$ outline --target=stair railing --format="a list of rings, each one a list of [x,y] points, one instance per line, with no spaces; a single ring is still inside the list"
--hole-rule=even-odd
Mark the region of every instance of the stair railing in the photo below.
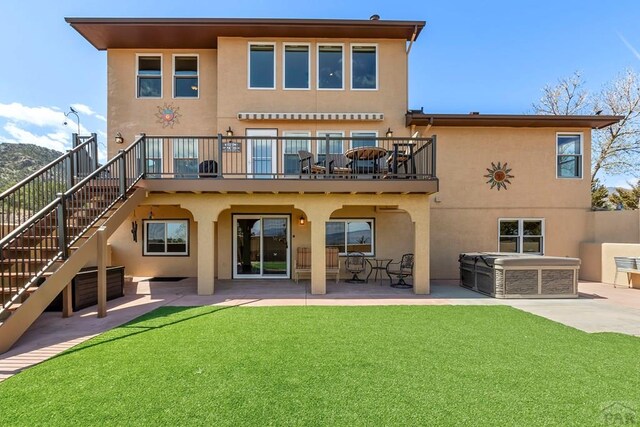
[[[17,183],[0,194],[0,238],[4,237],[12,230],[26,221],[55,199],[59,192],[63,192],[72,187],[77,180],[87,176],[98,168],[98,154],[97,137],[94,132],[89,136],[80,136],[74,133],[72,137],[72,149],[28,177]]]
[[[92,172],[64,191],[59,191],[54,199],[35,214],[0,239],[0,317],[0,321],[13,304],[20,301],[25,293],[33,286],[43,282],[46,274],[56,262],[64,262],[67,258],[70,250],[91,227],[120,201],[126,199],[127,194],[144,175],[145,136],[141,135],[126,149],[122,150],[104,165],[96,168]]]

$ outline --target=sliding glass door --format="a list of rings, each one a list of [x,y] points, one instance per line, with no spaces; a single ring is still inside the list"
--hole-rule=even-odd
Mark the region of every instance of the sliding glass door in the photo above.
[[[233,258],[234,265],[233,278],[288,278],[290,274],[290,249],[289,217],[273,215],[234,215],[234,238]]]

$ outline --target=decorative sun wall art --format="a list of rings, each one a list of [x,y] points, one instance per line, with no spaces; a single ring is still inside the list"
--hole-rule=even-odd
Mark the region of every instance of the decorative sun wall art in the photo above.
[[[180,107],[174,107],[173,104],[164,104],[162,107],[158,105],[158,112],[154,115],[158,118],[157,123],[161,123],[163,128],[169,127],[172,128],[175,124],[179,123],[179,119],[182,115],[178,111]]]
[[[488,173],[484,177],[489,179],[485,182],[491,185],[489,189],[497,188],[498,192],[502,188],[507,189],[507,184],[511,184],[510,179],[515,177],[509,173],[513,170],[508,167],[506,162],[502,165],[500,161],[496,164],[492,162],[491,167],[486,169]]]

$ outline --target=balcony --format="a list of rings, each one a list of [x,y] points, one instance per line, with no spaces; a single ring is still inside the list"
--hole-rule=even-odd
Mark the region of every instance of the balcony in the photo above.
[[[297,136],[221,136],[213,137],[177,136],[145,136],[141,140],[145,178],[139,185],[151,191],[184,192],[313,193],[436,193],[438,188],[435,160],[435,136],[428,138],[380,138],[372,136],[343,137],[335,136],[315,137]]]

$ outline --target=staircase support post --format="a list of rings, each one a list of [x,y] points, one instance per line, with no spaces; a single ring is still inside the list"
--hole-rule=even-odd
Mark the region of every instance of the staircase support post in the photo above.
[[[68,256],[67,240],[66,225],[66,199],[63,193],[57,193],[57,197],[59,198],[59,203],[57,207],[56,217],[56,221],[58,238],[58,248],[61,253],[61,259],[66,260]]]
[[[108,252],[107,244],[106,227],[103,226],[98,229],[97,234],[97,293],[98,304],[97,317],[99,318],[103,318],[107,316],[107,257],[107,250]]]
[[[146,139],[146,135],[143,133],[141,133],[140,146],[140,157],[141,169],[138,174],[140,174],[142,179],[146,178],[147,166],[147,162]]]
[[[93,165],[93,169],[90,171],[93,172],[98,169],[99,165],[98,156],[98,143],[97,134],[95,133],[91,133],[91,136],[93,140],[93,145],[92,143],[93,149],[92,155]]]
[[[118,161],[119,165],[119,182],[120,196],[122,200],[126,199],[126,189],[127,191],[126,184],[127,180],[126,173],[126,160],[124,150],[119,150],[118,156],[120,156]]]
[[[67,165],[66,170],[66,188],[67,190],[73,187],[74,183],[74,177],[75,173],[74,168],[75,164],[74,160],[75,154],[71,152],[73,150],[67,150],[67,157],[66,161]]]

